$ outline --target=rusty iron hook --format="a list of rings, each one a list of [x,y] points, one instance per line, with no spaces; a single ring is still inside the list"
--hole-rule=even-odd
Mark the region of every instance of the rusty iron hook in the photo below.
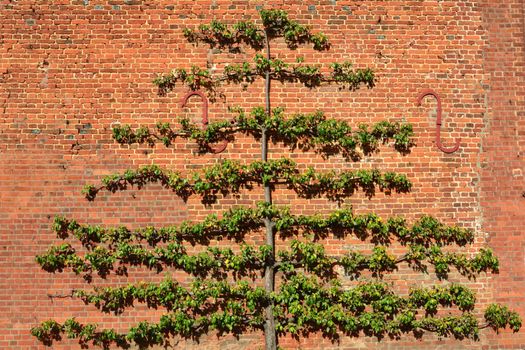
[[[208,100],[205,94],[200,91],[196,91],[192,90],[187,93],[181,100],[182,103],[181,108],[185,107],[188,100],[191,96],[200,96],[203,103],[202,112],[202,123],[205,128],[209,124],[208,117]],[[226,148],[229,141],[225,140],[223,142],[215,147],[208,146],[213,153],[222,153]]]
[[[431,89],[424,89],[419,95],[417,99],[417,105],[420,106],[424,97],[428,96],[432,96],[436,99],[437,103],[437,108],[436,131],[436,145],[442,152],[447,153],[452,153],[458,150],[460,145],[461,139],[457,139],[455,145],[451,148],[447,148],[442,144],[441,139],[442,114],[441,100],[439,96],[436,92]]]

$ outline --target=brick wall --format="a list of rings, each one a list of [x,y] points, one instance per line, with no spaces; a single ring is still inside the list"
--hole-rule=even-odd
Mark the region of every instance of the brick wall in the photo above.
[[[99,195],[94,203],[84,200],[80,192],[85,183],[96,183],[102,175],[153,163],[187,173],[222,158],[257,159],[260,146],[250,138],[239,138],[219,155],[197,156],[195,146],[179,142],[167,149],[116,145],[110,136],[113,123],[152,124],[158,121],[171,121],[187,112],[196,119],[201,114],[197,98],[184,109],[179,104],[187,89],[178,87],[166,96],[159,96],[151,82],[157,73],[194,64],[220,68],[226,63],[250,59],[251,52],[238,56],[210,52],[207,47],[187,44],[182,35],[182,27],[194,27],[215,18],[225,20],[256,17],[256,6],[277,7],[289,11],[291,17],[324,31],[331,38],[332,50],[320,54],[304,47],[290,53],[281,42],[272,50],[277,57],[291,61],[302,54],[308,63],[326,64],[349,59],[358,67],[372,67],[380,79],[375,89],[350,92],[331,87],[310,90],[297,85],[273,83],[272,104],[284,106],[288,112],[306,112],[322,109],[331,117],[357,122],[403,120],[414,124],[417,146],[405,157],[386,149],[356,164],[336,157],[325,160],[313,153],[294,152],[291,156],[299,163],[325,169],[377,168],[407,173],[415,186],[410,194],[386,196],[380,193],[370,200],[360,194],[345,201],[361,213],[374,211],[382,216],[405,215],[410,221],[428,213],[447,223],[475,229],[477,238],[472,251],[489,244],[499,255],[502,269],[498,276],[483,276],[472,282],[452,274],[451,280],[464,282],[476,291],[481,307],[494,301],[507,303],[525,316],[524,299],[525,283],[523,190],[525,132],[523,78],[524,11],[522,1],[338,1],[187,1],[0,1],[0,349],[41,349],[28,330],[47,318],[62,320],[74,316],[84,322],[94,321],[123,330],[142,319],[156,320],[159,314],[138,306],[119,317],[101,314],[78,300],[48,298],[48,294],[68,294],[72,289],[87,288],[81,278],[69,272],[53,275],[40,270],[33,257],[58,241],[49,228],[54,215],[65,215],[84,223],[111,225],[124,224],[133,227],[179,223],[240,204],[251,204],[262,197],[258,191],[221,199],[218,204],[205,208],[196,197],[186,203],[157,186],[113,194]],[[280,339],[283,348],[326,349],[382,348],[389,349],[418,348],[524,348],[524,333],[495,335],[485,330],[479,342],[444,341],[430,335],[416,341],[407,335],[399,341],[345,338],[337,345],[314,335],[308,340]],[[210,105],[210,120],[228,119],[227,106],[238,105],[248,108],[263,104],[262,83],[256,83],[241,92],[238,86],[225,86],[223,98]],[[443,105],[442,143],[450,147],[460,137],[462,143],[458,152],[446,155],[435,147],[435,102],[429,98],[418,108],[414,100],[425,87],[439,92]],[[179,343],[180,348],[241,349],[263,344],[260,333],[235,338],[205,339],[201,344]],[[275,197],[277,203],[289,205],[294,213],[327,212],[337,206],[323,199],[304,201],[282,190]],[[390,279],[401,290],[410,286],[436,283],[432,274],[420,275],[404,267]],[[96,278],[92,285],[122,284],[131,281],[163,278],[135,268],[128,278],[110,276],[108,282]],[[354,246],[352,241],[337,242],[325,242],[332,251]],[[56,349],[78,349],[74,342],[55,344]],[[278,159],[286,151],[275,145],[270,156]]]
[[[518,1],[495,5],[490,1],[482,2],[483,27],[486,31],[486,46],[484,50],[484,69],[487,75],[486,84],[486,111],[479,163],[480,169],[480,202],[482,211],[483,231],[487,233],[487,241],[500,258],[501,271],[491,284],[494,300],[514,305],[523,316],[525,309],[524,301],[525,251],[524,224],[525,220],[524,174],[525,168],[524,153],[525,149],[524,78],[525,3]],[[520,336],[514,336],[510,333],[490,336],[489,348],[508,348],[523,349],[525,341],[521,331]]]

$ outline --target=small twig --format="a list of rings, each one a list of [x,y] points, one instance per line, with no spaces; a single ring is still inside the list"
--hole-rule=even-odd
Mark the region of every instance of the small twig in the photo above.
[[[48,297],[53,300],[54,299],[56,298],[57,299],[74,298],[75,296],[74,294],[75,290],[73,290],[68,294],[47,294]]]

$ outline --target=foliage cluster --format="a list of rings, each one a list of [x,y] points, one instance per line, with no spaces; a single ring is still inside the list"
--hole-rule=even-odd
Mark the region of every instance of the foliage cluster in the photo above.
[[[155,128],[141,127],[134,130],[129,125],[117,126],[113,129],[114,139],[121,144],[146,144],[153,146],[158,141],[169,147],[178,138],[186,138],[195,141],[199,146],[200,151],[204,153],[210,151],[209,144],[222,140],[231,138],[234,133],[244,133],[260,139],[262,130],[266,131],[270,139],[275,142],[281,142],[293,149],[298,148],[305,150],[313,149],[325,155],[339,153],[346,157],[355,160],[360,158],[359,149],[365,155],[369,155],[378,149],[379,145],[393,140],[395,149],[403,153],[408,152],[411,146],[412,125],[395,122],[382,121],[370,126],[361,123],[355,131],[345,122],[327,118],[321,111],[310,114],[297,114],[285,119],[282,108],[275,108],[269,116],[261,106],[252,110],[248,117],[240,108],[231,109],[239,113],[232,121],[222,121],[211,123],[204,130],[186,119],[181,119],[181,130],[174,131],[169,123],[158,123]]]

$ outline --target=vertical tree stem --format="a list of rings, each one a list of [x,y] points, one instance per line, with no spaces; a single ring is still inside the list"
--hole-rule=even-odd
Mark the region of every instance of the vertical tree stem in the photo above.
[[[274,269],[275,253],[275,240],[273,228],[274,224],[270,218],[265,217],[264,221],[266,233],[266,245],[271,246],[270,258],[270,262],[265,268],[265,289],[268,294],[274,292],[275,282],[275,273]],[[277,338],[275,328],[275,322],[273,312],[273,303],[270,301],[265,310],[265,322],[264,326],[265,344],[266,350],[277,350]],[[271,84],[270,73],[268,70],[265,75],[265,107],[266,115],[270,116],[271,111],[270,96],[270,90]],[[262,125],[261,152],[261,158],[266,163],[268,155],[268,137],[266,128]],[[265,202],[271,205],[272,201],[270,184],[264,184],[264,190]],[[270,46],[267,32],[265,32],[266,57],[270,60]]]

